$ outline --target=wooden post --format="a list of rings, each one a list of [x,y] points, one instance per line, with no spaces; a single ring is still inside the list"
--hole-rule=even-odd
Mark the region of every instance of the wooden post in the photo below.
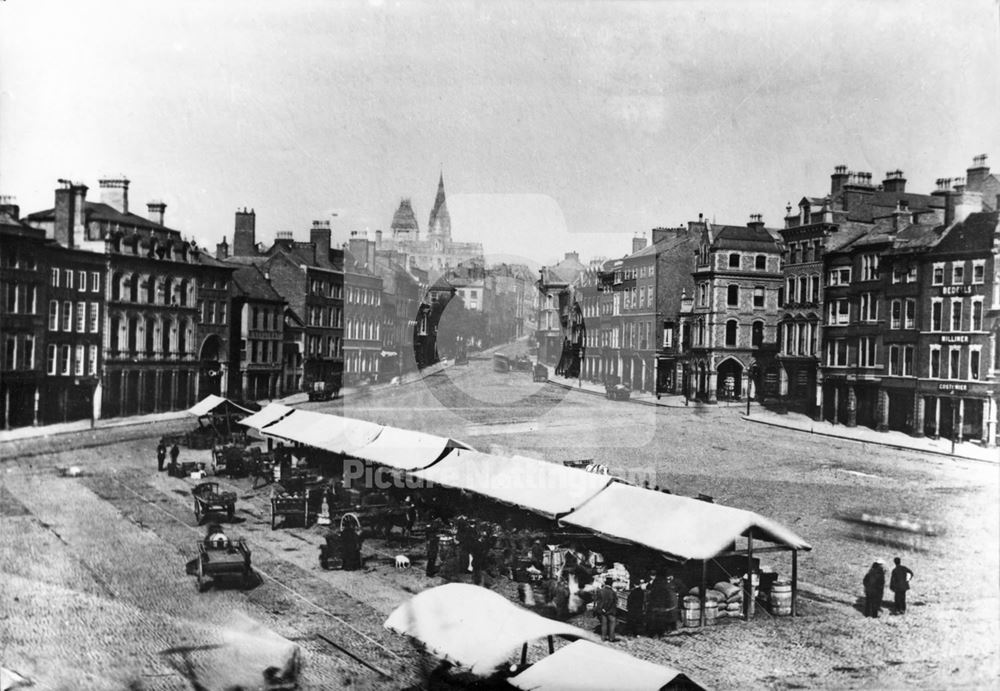
[[[747,533],[748,542],[747,559],[747,568],[744,592],[745,602],[745,619],[749,620],[753,612],[753,586],[752,581],[753,577],[752,558],[753,553],[752,528]]]
[[[796,617],[797,603],[797,577],[798,573],[797,560],[798,549],[792,549],[792,574],[791,581],[792,579],[791,600],[791,615]]]
[[[549,653],[552,654],[554,653],[554,639],[551,635],[547,637],[548,643]]]
[[[700,612],[700,626],[703,627],[706,625],[706,602],[707,590],[706,586],[707,574],[707,560],[702,560],[702,572],[699,593],[701,607]]]
[[[522,648],[521,661],[521,666],[523,667],[526,665],[527,659],[528,643],[524,643]]]

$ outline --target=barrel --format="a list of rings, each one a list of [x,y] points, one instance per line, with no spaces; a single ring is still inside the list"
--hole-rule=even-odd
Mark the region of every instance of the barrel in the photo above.
[[[706,626],[711,626],[717,624],[718,610],[718,604],[713,600],[707,599],[705,603],[705,622]]]
[[[686,627],[700,627],[700,617],[701,611],[699,598],[691,596],[686,596],[683,600],[681,614],[682,624]]]
[[[776,581],[771,589],[770,597],[772,613],[776,616],[790,616],[792,613],[792,589],[791,584],[786,581]]]

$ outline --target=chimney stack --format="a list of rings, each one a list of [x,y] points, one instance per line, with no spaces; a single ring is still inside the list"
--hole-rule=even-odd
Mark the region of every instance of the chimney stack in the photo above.
[[[55,193],[55,209],[54,238],[60,245],[68,248],[79,247],[85,238],[85,203],[87,187],[79,183],[74,183],[68,180],[60,179],[61,188],[57,189]]]
[[[154,200],[147,203],[148,217],[151,221],[159,225],[163,225],[166,205],[164,202],[158,200]]]
[[[310,232],[310,241],[314,246],[316,262],[325,264],[330,261],[331,238],[331,226],[329,220],[313,220]]]
[[[839,165],[835,167],[835,171],[833,175],[831,175],[831,197],[836,197],[841,192],[849,177],[846,165]]]
[[[913,216],[909,209],[908,202],[906,199],[898,199],[897,206],[893,214],[893,230],[898,233],[913,223]]]
[[[967,187],[973,191],[982,191],[981,187],[990,173],[990,167],[986,164],[987,158],[987,154],[981,154],[973,158],[973,166],[968,169],[966,177],[967,183]]]
[[[227,259],[229,256],[229,246],[227,241],[224,236],[222,240],[219,244],[218,242],[216,248],[215,258],[221,261]]]
[[[257,252],[255,236],[255,213],[253,209],[248,212],[245,207],[241,210],[236,210],[235,217],[234,242],[232,248],[232,256],[255,256]]]
[[[632,242],[632,254],[636,253],[640,251],[646,247],[647,241],[644,235],[637,237],[633,237]]]
[[[902,171],[897,169],[897,170],[887,172],[882,185],[885,192],[905,193],[906,180]]]
[[[751,214],[750,219],[747,225],[750,229],[758,230],[762,230],[764,227],[764,223],[762,219],[762,214]]]
[[[130,181],[122,175],[116,178],[106,178],[99,180],[101,192],[101,202],[115,209],[120,213],[125,214],[129,213],[128,198],[128,189]]]
[[[8,195],[0,195],[0,212],[9,215],[15,220],[19,220],[19,206],[17,205],[15,197]]]
[[[376,230],[375,232],[376,244],[376,248],[380,248],[382,244],[382,230]]]

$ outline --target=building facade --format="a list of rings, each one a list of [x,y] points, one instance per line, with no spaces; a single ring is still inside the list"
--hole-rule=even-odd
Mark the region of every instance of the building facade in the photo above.
[[[232,309],[231,334],[227,341],[231,344],[229,360],[233,369],[230,379],[229,395],[247,400],[273,399],[283,396],[285,383],[284,370],[285,363],[284,336],[286,301],[272,287],[264,270],[253,264],[240,267],[233,272],[230,290]]]

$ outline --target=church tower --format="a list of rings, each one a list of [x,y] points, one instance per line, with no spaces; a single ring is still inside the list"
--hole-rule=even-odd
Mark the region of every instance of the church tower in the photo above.
[[[405,198],[401,200],[399,207],[395,213],[390,227],[392,239],[396,240],[415,241],[419,240],[419,229],[416,217],[413,211],[410,199]]]
[[[440,179],[434,206],[430,214],[428,226],[428,232],[431,237],[436,237],[445,240],[451,240],[451,229],[450,216],[447,208],[442,173]]]

